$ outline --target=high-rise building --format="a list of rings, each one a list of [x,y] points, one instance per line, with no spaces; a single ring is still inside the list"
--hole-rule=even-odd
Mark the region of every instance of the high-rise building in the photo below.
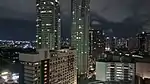
[[[72,23],[71,38],[71,46],[75,48],[76,48],[77,61],[78,75],[85,74],[88,72],[88,68],[89,64],[88,66],[89,50],[89,30],[90,24],[89,20],[90,14],[89,15],[90,10],[89,6],[90,2],[90,0],[71,0],[71,5],[72,19]]]
[[[21,62],[23,65],[23,70],[22,75],[23,73],[23,79],[21,84],[77,84],[77,78],[76,61],[75,50],[69,49],[53,50],[45,49],[41,49],[37,52],[39,53],[26,54],[25,52],[24,54],[22,53],[19,58]]]
[[[36,39],[37,46],[35,46],[39,49],[44,48],[53,50],[51,49],[59,49],[60,47],[60,38],[61,40],[60,36],[61,30],[60,25],[61,27],[60,11],[60,5],[59,0],[36,0],[36,4],[37,20],[36,19],[37,25],[36,23],[37,31]]]
[[[60,49],[60,39],[61,41],[60,34],[60,23],[61,25],[60,18],[60,14],[59,1],[57,0],[37,0],[36,4],[37,8],[37,25],[36,46],[36,51],[31,53],[21,53],[19,56],[19,60],[21,61],[22,67],[20,68],[23,68],[20,74],[22,74],[22,76],[20,80],[22,80],[23,81],[19,84],[76,84],[77,82],[77,78],[76,63],[76,59],[75,50],[71,49]]]
[[[125,83],[130,84],[134,84],[135,80],[135,64],[133,63],[128,63],[112,62],[96,62],[96,80],[104,81],[105,82],[110,82],[107,84],[116,84],[120,83],[123,84]]]

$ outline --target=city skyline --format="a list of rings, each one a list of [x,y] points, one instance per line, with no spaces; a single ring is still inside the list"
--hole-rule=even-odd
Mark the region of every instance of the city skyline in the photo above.
[[[1,30],[0,35],[0,83],[6,83],[15,82],[18,84],[81,84],[87,84],[99,82],[103,84],[150,84],[149,74],[150,75],[149,67],[150,59],[150,11],[148,10],[150,1],[148,0],[126,0],[122,1],[118,0],[55,0],[18,0],[11,3],[9,0],[5,0],[7,1],[2,1],[3,4],[0,3],[0,9],[3,13],[0,13],[0,26]]]

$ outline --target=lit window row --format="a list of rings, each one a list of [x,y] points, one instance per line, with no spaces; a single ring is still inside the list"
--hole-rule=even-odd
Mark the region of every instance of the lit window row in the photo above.
[[[52,13],[52,11],[50,10],[48,11],[40,11],[40,13]]]
[[[76,39],[81,39],[81,37],[76,37]]]
[[[51,26],[53,24],[46,24],[46,26]]]

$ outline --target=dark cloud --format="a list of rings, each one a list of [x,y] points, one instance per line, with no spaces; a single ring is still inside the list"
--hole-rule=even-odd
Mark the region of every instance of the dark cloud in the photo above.
[[[36,0],[17,0],[13,1],[7,0],[2,0],[0,4],[0,9],[2,12],[0,15],[0,17],[12,18],[23,19],[31,20],[35,20],[36,12]],[[70,10],[70,0],[60,0],[61,2],[61,10],[62,10],[64,14],[69,14],[69,11],[67,10]]]
[[[150,0],[91,0],[90,9],[91,7],[91,16],[94,17],[100,17],[95,19],[98,19],[96,20],[103,23],[105,29],[108,29],[112,27],[113,32],[118,35],[124,34],[128,33],[131,27],[132,27],[132,32],[129,32],[132,34],[134,31],[136,34],[135,30],[138,31],[138,28],[142,26],[137,26],[137,24],[141,22],[145,22],[150,15],[150,9],[149,11],[150,5]],[[0,12],[0,18],[1,24],[0,22],[1,32],[0,33],[5,35],[6,36],[10,38],[9,36],[12,36],[12,38],[26,38],[31,37],[29,36],[25,36],[29,31],[33,31],[29,34],[27,35],[35,36],[35,30],[33,35],[33,33],[32,33],[35,28],[35,22],[34,24],[36,17],[36,0],[10,0],[1,0],[0,5],[1,14]],[[68,21],[72,22],[71,21],[70,15],[71,11],[71,5],[70,7],[71,0],[60,0],[62,17],[63,21],[62,28],[63,29],[62,33],[66,36],[66,32],[63,30],[67,30],[70,31],[71,23],[68,26]],[[7,34],[2,32],[10,29],[12,30],[12,28],[14,28],[13,31],[17,30],[17,32],[12,34],[6,35]],[[143,29],[148,30],[149,30],[150,27],[149,26]],[[10,26],[6,25],[9,20],[10,23],[8,24],[12,24]],[[13,35],[19,33],[21,35],[17,35],[13,36]],[[4,21],[6,17],[7,21],[4,23]],[[111,21],[115,23],[112,25]],[[119,24],[114,24],[117,22],[119,22]],[[18,25],[18,21],[19,23],[21,25]],[[1,34],[2,37],[0,37],[1,38],[4,36],[2,35]],[[110,22],[109,24],[106,22]],[[124,33],[122,32],[127,31]],[[23,32],[21,33],[18,32]],[[118,34],[116,33],[119,32]],[[16,37],[19,36],[21,37]],[[23,34],[24,32],[24,36]]]
[[[102,16],[111,21],[121,21],[128,17],[133,16],[133,14],[140,14],[146,12],[144,13],[149,12],[150,12],[149,7],[148,7],[150,3],[150,0],[91,0],[91,10],[95,11],[96,12],[101,16]]]
[[[91,10],[96,12],[97,13],[101,16],[106,18],[107,19],[111,21],[121,21],[126,18],[131,16],[136,13],[137,14],[142,13],[146,12],[145,13],[150,11],[149,8],[150,0],[91,0]],[[6,8],[7,9],[15,11],[15,12],[13,12],[5,15],[13,17],[16,16],[18,17],[19,16],[28,18],[30,19],[33,14],[34,16],[36,12],[35,10],[36,0],[17,0],[13,1],[7,0],[2,0],[0,4],[0,7]],[[68,14],[70,13],[69,9],[70,11],[70,4],[71,0],[60,0],[61,6],[61,10],[62,10],[64,14]],[[14,13],[17,12],[18,12],[18,14]],[[27,17],[26,16],[26,15],[30,15]],[[2,17],[1,14],[0,17]],[[19,14],[20,13],[22,14]]]
[[[12,10],[19,12],[28,13],[35,13],[35,7],[36,5],[35,0],[12,0],[14,1],[6,0],[1,0],[0,6],[11,9]]]

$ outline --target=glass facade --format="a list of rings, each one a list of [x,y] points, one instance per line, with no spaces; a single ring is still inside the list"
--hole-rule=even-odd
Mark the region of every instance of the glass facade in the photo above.
[[[89,6],[90,0],[72,0],[71,5],[72,9],[71,7],[72,12],[71,10],[72,14],[72,23],[71,38],[71,46],[75,48],[76,48],[77,61],[78,73],[79,74],[83,74],[87,73],[88,68],[88,64],[89,50],[89,26],[90,28],[89,17],[90,16],[89,13],[90,12],[89,9],[90,11]]]

